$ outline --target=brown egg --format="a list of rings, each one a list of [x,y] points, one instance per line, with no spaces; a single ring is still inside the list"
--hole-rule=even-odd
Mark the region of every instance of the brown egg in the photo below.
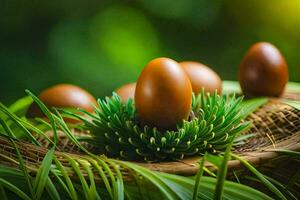
[[[276,97],[281,95],[283,91],[288,80],[288,67],[286,62],[284,58],[280,52],[276,47],[269,43],[265,42],[260,42],[253,45],[248,51],[245,56],[240,65],[239,76],[239,80],[242,90],[246,97],[261,96],[274,96]]]
[[[124,85],[116,89],[115,91],[120,97],[123,103],[125,103],[130,99],[128,98],[134,99],[135,90],[136,86],[136,83],[130,83],[125,85]]]
[[[135,96],[135,104],[139,117],[143,123],[163,129],[172,129],[176,127],[176,124],[188,118],[191,109],[192,97],[192,89],[191,84],[186,74],[177,62],[168,58],[158,58],[149,62],[142,72],[137,82]]]
[[[93,104],[96,105],[96,101],[94,97],[89,93],[81,88],[77,86],[69,84],[59,84],[42,91],[38,97],[49,109],[53,107],[62,108],[80,108],[84,109],[89,112],[93,112],[94,111]],[[44,117],[43,113],[37,105],[37,104],[33,103],[29,108],[27,112],[26,116],[30,118],[37,117]],[[68,120],[66,121],[73,122],[75,121],[74,120]]]
[[[221,79],[215,71],[214,71],[210,68],[200,63],[196,62],[189,61],[185,61],[179,63],[186,73],[189,78],[191,82],[193,91],[196,95],[200,93],[202,91],[203,87],[207,93],[208,92],[212,94],[217,90],[218,94],[221,94],[222,90],[222,83]]]

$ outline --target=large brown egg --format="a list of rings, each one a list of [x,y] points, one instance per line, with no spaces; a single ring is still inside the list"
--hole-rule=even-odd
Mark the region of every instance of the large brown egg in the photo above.
[[[284,58],[280,52],[276,47],[269,43],[265,42],[260,42],[253,45],[248,51],[245,56],[240,65],[239,76],[239,81],[243,92],[247,97],[262,96],[274,96],[276,97],[281,95],[283,91],[288,80],[288,67],[286,62]]]
[[[191,84],[186,74],[177,62],[168,58],[158,58],[149,62],[144,69],[137,81],[135,95],[135,104],[139,117],[143,123],[163,129],[172,129],[176,127],[176,124],[188,118],[191,109],[192,97],[192,89]]]
[[[186,73],[189,78],[191,82],[193,91],[196,95],[200,93],[204,87],[205,91],[205,92],[214,93],[216,90],[220,95],[222,91],[222,83],[221,79],[215,71],[214,71],[210,68],[200,63],[196,62],[189,61],[185,61],[179,63]]]
[[[124,85],[116,89],[115,91],[119,96],[124,104],[125,103],[131,98],[132,99],[134,99],[135,90],[136,86],[136,83],[131,83]]]
[[[80,108],[84,109],[89,112],[93,112],[94,109],[92,105],[96,105],[96,101],[94,97],[89,93],[81,88],[77,86],[69,84],[59,84],[42,91],[38,96],[38,97],[50,110],[52,107],[63,108]],[[38,104],[33,103],[29,108],[27,112],[27,117],[44,117],[44,115],[40,109],[37,105]],[[72,120],[68,120],[66,121],[73,122]]]

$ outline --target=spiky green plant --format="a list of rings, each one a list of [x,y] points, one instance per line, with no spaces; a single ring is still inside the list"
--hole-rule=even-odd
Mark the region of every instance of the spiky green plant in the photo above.
[[[258,177],[257,181],[262,183],[273,192],[275,196],[269,196],[255,189],[242,184],[225,180],[226,170],[226,163],[230,157],[230,145],[227,149],[226,153],[217,155],[207,154],[206,160],[215,165],[218,169],[218,178],[208,177],[206,173],[201,177],[203,170],[207,172],[201,161],[199,172],[196,177],[186,177],[162,173],[151,171],[145,168],[129,162],[111,159],[101,156],[97,156],[85,150],[80,157],[59,151],[61,156],[57,156],[57,151],[53,151],[57,143],[43,133],[44,128],[26,121],[21,117],[17,116],[14,112],[2,105],[0,107],[0,116],[2,128],[0,131],[0,138],[6,138],[8,134],[12,145],[16,153],[16,157],[8,157],[3,153],[0,144],[0,199],[76,199],[193,199],[211,199],[215,198],[230,199],[285,199],[280,192],[288,193],[286,199],[298,199],[288,190],[294,185],[296,185],[300,173],[295,174],[287,186],[274,181],[266,181],[264,177],[247,162],[237,157],[254,175]],[[51,149],[42,160],[36,160],[36,165],[30,165],[24,158],[32,155],[18,149],[22,143],[21,138],[28,138],[27,140],[38,147],[39,144],[31,137],[30,132],[34,132],[41,135],[53,145]],[[44,112],[53,119],[55,127],[52,131],[58,130],[63,131],[70,140],[79,148],[83,148],[71,132],[61,117],[59,113],[51,113],[44,107]],[[255,102],[251,102],[251,105],[243,104],[247,112],[254,110],[264,101],[259,100],[260,103]],[[129,181],[124,180],[120,168],[128,170],[133,180]],[[299,152],[293,152],[278,149],[274,151],[300,158]],[[7,160],[16,165],[7,165]],[[43,105],[36,98],[37,103]],[[231,154],[234,159],[235,155]],[[246,115],[244,111],[242,115]],[[276,188],[280,188],[279,192]]]
[[[23,159],[29,155],[19,150],[19,145],[20,141],[16,137],[13,130],[9,127],[9,122],[13,119],[14,123],[18,125],[25,135],[29,132],[28,123],[9,111],[5,106],[1,105],[0,110],[2,114],[5,114],[5,120],[0,116],[2,126],[7,134],[3,135],[0,131],[0,137],[8,138],[18,155],[16,158],[9,158],[0,152],[0,197],[3,199],[68,199],[145,199],[192,199],[213,199],[216,181],[215,178],[207,177],[203,177],[196,182],[190,178],[156,172],[154,172],[129,162],[120,161],[97,156],[87,151],[86,155],[78,156],[61,153],[59,158],[54,151],[56,146],[57,140],[53,141],[49,139],[53,146],[44,157],[41,161],[37,161],[37,165],[33,166]],[[224,199],[238,199],[242,197],[245,199],[272,199],[266,195],[249,187],[231,182],[223,180],[224,188]],[[47,116],[51,117],[54,123],[53,131],[58,130],[62,130],[70,139],[76,145],[82,149],[76,138],[69,134],[70,130],[59,113],[53,114],[33,95],[36,102],[40,105]],[[126,169],[134,180],[124,182],[120,169]],[[6,159],[20,167],[18,168],[4,165]],[[27,137],[33,145],[40,146],[32,137]],[[37,132],[40,133],[43,131],[37,128]],[[241,190],[244,194],[239,194]],[[193,186],[197,183],[197,187]],[[233,190],[230,188],[237,188]]]
[[[245,117],[241,111],[240,104],[243,98],[232,96],[219,96],[216,92],[211,96],[203,91],[197,96],[193,95],[192,104],[192,114],[189,121],[184,121],[176,126],[176,130],[161,131],[154,127],[144,126],[140,125],[133,101],[129,99],[126,104],[122,103],[118,95],[114,93],[111,98],[108,97],[103,100],[98,100],[99,107],[95,107],[96,114],[92,115],[83,111],[91,117],[91,121],[73,112],[65,112],[82,120],[85,124],[85,129],[89,129],[93,137],[86,138],[87,141],[97,147],[98,152],[113,157],[127,160],[150,161],[175,160],[189,156],[202,154],[206,151],[215,152],[222,150],[232,141],[235,135],[243,131],[248,127],[249,123],[240,121]]]

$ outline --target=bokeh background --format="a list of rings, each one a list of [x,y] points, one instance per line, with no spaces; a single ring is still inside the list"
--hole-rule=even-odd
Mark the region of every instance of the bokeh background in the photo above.
[[[250,45],[258,41],[267,41],[276,45],[285,56],[289,65],[290,75],[290,80],[300,82],[300,0],[294,0],[156,0],[61,0],[41,1],[15,0],[0,0],[0,102],[9,103],[23,96],[26,88],[38,93],[43,89],[57,83],[73,83],[86,89],[98,97],[111,94],[112,90],[121,85],[130,82],[134,82],[142,69],[148,61],[156,57],[166,56],[178,61],[189,60],[195,60],[206,64],[218,72],[223,79],[236,80],[239,63]]]

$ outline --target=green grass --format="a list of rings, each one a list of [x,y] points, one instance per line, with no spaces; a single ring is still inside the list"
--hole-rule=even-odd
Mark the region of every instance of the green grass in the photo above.
[[[15,113],[24,113],[24,106],[31,102],[28,98],[24,98],[8,108],[0,104],[0,120],[2,128],[0,132],[0,137],[7,137],[14,147],[17,156],[14,162],[19,164],[19,168],[0,164],[0,191],[1,199],[82,199],[200,199],[249,199],[266,200],[273,199],[273,196],[269,196],[258,190],[239,183],[226,180],[227,164],[232,158],[237,160],[253,173],[252,179],[264,185],[279,199],[285,199],[294,195],[289,190],[295,183],[300,173],[295,174],[290,183],[286,186],[271,178],[264,175],[249,163],[231,152],[231,148],[234,142],[241,142],[245,138],[238,138],[230,143],[223,154],[219,155],[206,154],[199,162],[199,169],[196,175],[192,178],[152,171],[132,163],[119,160],[110,159],[103,156],[96,155],[84,148],[76,137],[72,134],[71,127],[65,123],[61,114],[55,109],[52,113],[32,92],[26,91],[42,109],[50,123],[36,120],[32,122]],[[44,158],[37,163],[39,167],[33,170],[23,158],[23,152],[19,151],[17,143],[24,136],[30,142],[38,147],[39,143],[32,134],[33,131],[51,143],[51,147]],[[58,130],[63,132],[73,144],[86,153],[82,156],[75,156],[64,153],[59,157],[55,154]],[[260,106],[266,103],[267,99],[261,98],[242,102],[245,116],[251,113]],[[274,149],[277,153],[299,158],[299,152]],[[211,162],[218,170],[216,175],[204,167],[204,161]],[[53,141],[44,134],[45,127],[51,128],[55,136]],[[132,179],[129,183],[120,172],[126,170]],[[281,192],[284,188],[288,192]],[[237,180],[239,175],[235,174]]]

